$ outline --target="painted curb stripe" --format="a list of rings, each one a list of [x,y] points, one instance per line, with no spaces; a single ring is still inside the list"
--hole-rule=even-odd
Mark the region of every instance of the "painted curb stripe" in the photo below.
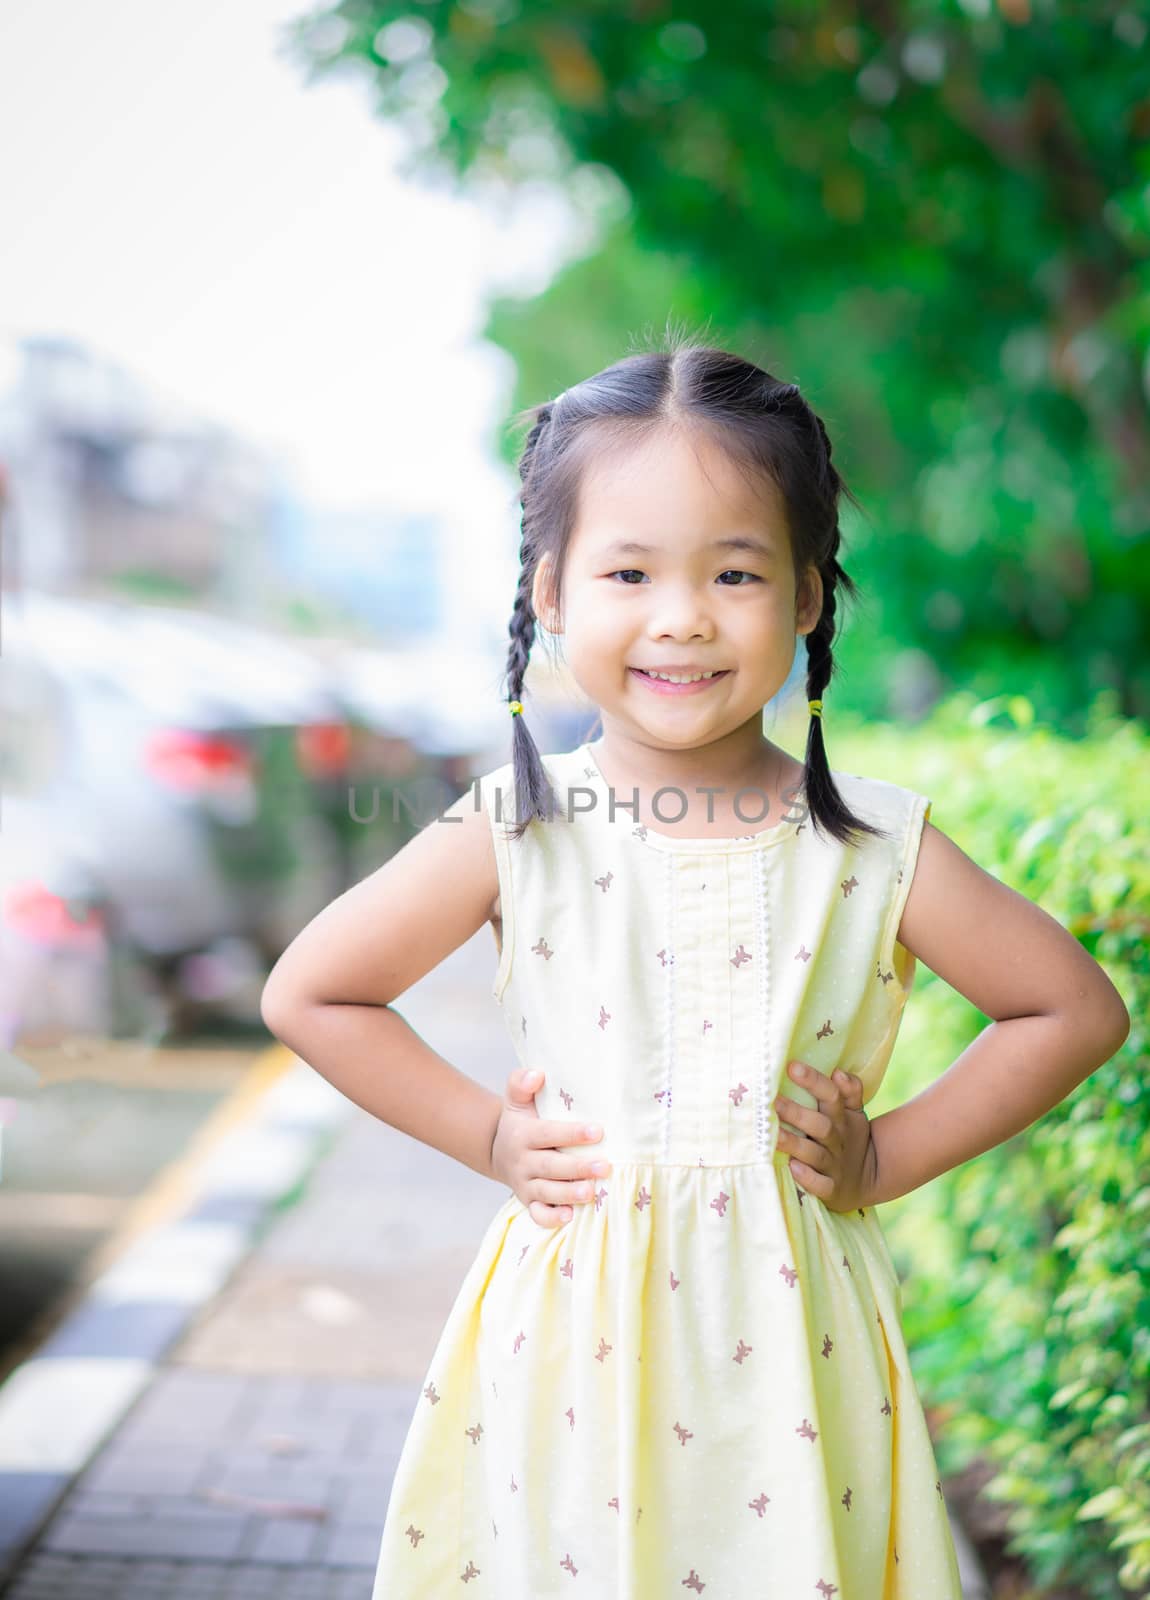
[[[130,1358],[30,1359],[12,1373],[0,1392],[0,1472],[77,1472],[143,1389],[154,1369],[151,1362]]]
[[[205,1302],[217,1293],[249,1252],[256,1232],[273,1204],[301,1181],[322,1138],[354,1113],[352,1102],[280,1044],[260,1055],[242,1081],[201,1126],[182,1155],[162,1170],[130,1209],[114,1235],[94,1256],[82,1298],[50,1333],[36,1354],[15,1369],[0,1387],[0,1582],[11,1573],[70,1487],[150,1383],[165,1354]]]

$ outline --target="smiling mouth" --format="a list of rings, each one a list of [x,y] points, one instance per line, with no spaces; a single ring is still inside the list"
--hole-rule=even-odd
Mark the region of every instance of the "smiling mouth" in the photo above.
[[[729,675],[729,669],[712,672],[708,677],[690,677],[683,681],[672,681],[647,672],[643,669],[631,667],[627,670],[657,693],[679,695],[702,692]]]
[[[670,669],[666,669],[667,677],[691,680],[698,678],[708,680],[726,675],[728,669],[708,669],[704,672],[699,670],[682,672],[676,672]],[[663,681],[667,681],[662,672],[656,669],[633,668],[629,669],[645,677],[658,677]]]

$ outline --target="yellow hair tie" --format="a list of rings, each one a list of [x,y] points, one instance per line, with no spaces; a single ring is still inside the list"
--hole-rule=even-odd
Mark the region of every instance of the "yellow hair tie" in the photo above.
[[[821,717],[822,713],[822,707],[823,703],[821,699],[808,701],[811,716]]]
[[[521,702],[517,700],[509,701],[509,710],[511,715],[522,714],[523,710],[523,706]]]

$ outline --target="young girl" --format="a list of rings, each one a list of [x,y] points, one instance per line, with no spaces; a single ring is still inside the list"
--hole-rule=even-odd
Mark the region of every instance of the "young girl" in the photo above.
[[[734,1600],[761,1594],[865,1600],[959,1600],[961,1588],[946,1507],[900,1324],[900,1289],[875,1208],[990,1148],[1040,1118],[1121,1045],[1130,1020],[1106,974],[1053,919],[978,867],[928,819],[932,802],[909,788],[828,768],[823,732],[839,595],[854,588],[838,562],[840,481],[825,428],[795,387],[726,351],[686,344],[628,357],[537,409],[521,460],[523,537],[507,676],[515,755],[300,933],[269,979],[263,1003],[268,1026],[362,1107],[509,1187],[461,1288],[425,1377],[390,1494],[374,1600],[416,1600],[461,1592],[497,1600],[657,1600],[683,1591]],[[451,1067],[412,1032],[391,1003],[488,920],[500,939],[494,986],[520,1066],[502,1100]],[[994,1020],[926,1092],[869,1122],[919,958]],[[603,738],[567,753],[538,753],[519,700],[538,622],[562,638],[572,675],[602,713]],[[762,711],[786,680],[804,637],[810,719],[803,764],[763,738]]]

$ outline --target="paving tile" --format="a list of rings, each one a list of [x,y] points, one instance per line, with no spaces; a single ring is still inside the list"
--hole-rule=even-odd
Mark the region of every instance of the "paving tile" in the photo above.
[[[374,1383],[333,1381],[329,1380],[324,1385],[327,1411],[333,1412],[345,1409],[360,1417],[369,1412],[372,1416],[393,1415],[408,1419],[418,1399],[420,1385],[408,1383],[382,1382]]]
[[[267,1405],[259,1403],[250,1411],[243,1433],[246,1440],[271,1437],[292,1437],[308,1448],[341,1453],[346,1450],[357,1422],[357,1418],[346,1413],[326,1414],[317,1403],[306,1406],[289,1407],[281,1404]]]
[[[381,1532],[390,1495],[391,1474],[380,1477],[368,1484],[356,1483],[337,1508],[337,1518],[340,1523],[358,1523],[362,1525],[377,1524]]]
[[[148,1496],[104,1492],[94,1489],[87,1490],[76,1488],[68,1499],[69,1513],[95,1517],[107,1516],[116,1517],[133,1517],[147,1514],[150,1504]]]
[[[211,1557],[223,1560],[236,1557],[240,1552],[247,1527],[247,1518],[220,1514],[211,1518],[160,1516],[149,1518],[95,1518],[70,1515],[65,1509],[52,1523],[41,1542],[44,1548],[60,1551],[83,1552],[142,1557],[159,1555],[192,1559]]]
[[[210,1318],[190,1325],[171,1352],[171,1360],[185,1367],[256,1374],[309,1372],[319,1378],[404,1381],[417,1386],[425,1375],[458,1288],[474,1258],[473,1244],[439,1249],[397,1271],[351,1272],[334,1265],[292,1267],[258,1258],[243,1266],[219,1295]]]
[[[373,1570],[378,1557],[383,1528],[382,1521],[379,1526],[353,1525],[337,1526],[330,1530],[321,1551],[324,1563],[334,1566],[371,1566]]]
[[[84,1560],[39,1551],[24,1567],[13,1585],[6,1591],[5,1600],[81,1600],[114,1600],[124,1591],[129,1569],[120,1561]]]
[[[370,1600],[379,1545],[373,1553],[370,1564],[364,1568],[350,1567],[342,1571],[336,1570],[330,1573],[331,1585],[327,1600]]]
[[[238,1496],[264,1502],[287,1501],[315,1504],[330,1508],[339,1491],[334,1486],[331,1476],[313,1471],[292,1476],[274,1467],[259,1472],[248,1469],[234,1470],[226,1464],[212,1483],[212,1488],[227,1496]]]
[[[223,1414],[242,1404],[249,1394],[249,1386],[243,1377],[225,1371],[213,1372],[192,1370],[176,1366],[160,1372],[138,1411],[162,1413],[165,1409],[181,1415],[189,1406],[202,1414],[210,1407]]]
[[[258,1562],[301,1564],[312,1560],[317,1556],[320,1539],[320,1524],[311,1521],[267,1518],[261,1520],[246,1553],[251,1560]]]
[[[203,1475],[206,1457],[202,1452],[185,1456],[168,1453],[159,1457],[120,1446],[115,1453],[102,1455],[87,1469],[82,1480],[86,1489],[122,1496],[188,1496],[198,1487]]]

